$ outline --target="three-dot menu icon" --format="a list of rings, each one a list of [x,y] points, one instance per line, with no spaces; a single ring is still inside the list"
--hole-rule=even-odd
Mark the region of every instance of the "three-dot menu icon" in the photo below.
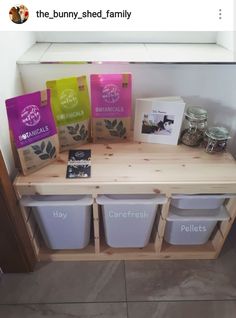
[[[222,18],[222,9],[219,9],[218,16],[219,20],[223,19]]]

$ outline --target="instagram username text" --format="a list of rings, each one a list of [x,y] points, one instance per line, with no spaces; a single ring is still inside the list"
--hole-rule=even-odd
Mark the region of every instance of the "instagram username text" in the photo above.
[[[36,12],[36,16],[37,18],[56,19],[60,18],[67,19],[74,19],[72,20],[83,19],[95,18],[104,19],[118,19],[116,18],[129,20],[131,17],[132,12],[127,10],[117,11],[105,10],[93,11],[87,10],[82,12],[76,11],[67,11],[69,12],[64,11],[60,11],[54,10],[50,12],[46,11],[38,10]]]

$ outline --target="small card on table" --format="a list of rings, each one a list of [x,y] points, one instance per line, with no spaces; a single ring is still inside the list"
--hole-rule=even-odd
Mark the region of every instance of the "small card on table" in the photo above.
[[[67,168],[66,178],[87,178],[91,176],[91,150],[89,149],[81,150],[83,149],[79,149],[77,150],[69,150],[69,152]]]

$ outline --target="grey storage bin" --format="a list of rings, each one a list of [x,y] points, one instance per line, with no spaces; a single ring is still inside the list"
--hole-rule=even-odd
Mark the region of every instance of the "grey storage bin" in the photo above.
[[[166,202],[165,196],[159,195],[102,195],[97,197],[97,203],[102,206],[102,211],[106,241],[109,246],[117,248],[122,247],[128,248],[132,247],[141,248],[147,245],[149,241],[153,225],[156,215],[158,204],[162,204]]]
[[[198,245],[205,244],[208,240],[212,232],[215,227],[217,222],[229,219],[229,217],[224,206],[217,209],[205,210],[196,210],[178,209],[172,206],[171,205],[167,220],[165,232],[164,237],[167,242],[174,245]]]
[[[173,195],[171,201],[171,205],[177,208],[182,209],[216,209],[220,207],[224,202],[225,199],[230,197],[230,195],[224,194],[219,194],[207,195],[201,194],[203,195]]]
[[[30,196],[22,198],[21,203],[24,206],[33,207],[33,211],[34,215],[46,244],[50,249],[81,249],[87,246],[89,242],[90,236],[91,210],[91,206],[93,201],[90,196],[73,195],[63,196],[58,195],[54,196],[49,195],[45,196]]]

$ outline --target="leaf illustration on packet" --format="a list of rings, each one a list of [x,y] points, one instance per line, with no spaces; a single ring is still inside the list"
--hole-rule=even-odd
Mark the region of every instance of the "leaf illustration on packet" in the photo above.
[[[45,160],[56,157],[55,156],[56,148],[54,147],[50,141],[48,141],[47,146],[43,140],[41,143],[37,145],[33,145],[31,146],[35,154],[42,160]],[[44,151],[46,145],[46,153]]]
[[[108,120],[104,120],[105,126],[108,129],[111,136],[118,137],[126,139],[125,135],[127,130],[126,129],[124,126],[123,121],[119,121],[119,123],[117,123],[117,120],[110,121]]]
[[[86,139],[88,136],[88,130],[85,129],[85,125],[83,124],[80,128],[79,124],[75,124],[77,125],[75,127],[71,126],[67,126],[68,131],[71,136],[72,134],[72,138],[76,141],[86,140]]]
[[[68,160],[66,178],[87,178],[91,176],[91,150],[89,149],[81,150],[83,149],[80,149],[76,150],[69,150]]]

